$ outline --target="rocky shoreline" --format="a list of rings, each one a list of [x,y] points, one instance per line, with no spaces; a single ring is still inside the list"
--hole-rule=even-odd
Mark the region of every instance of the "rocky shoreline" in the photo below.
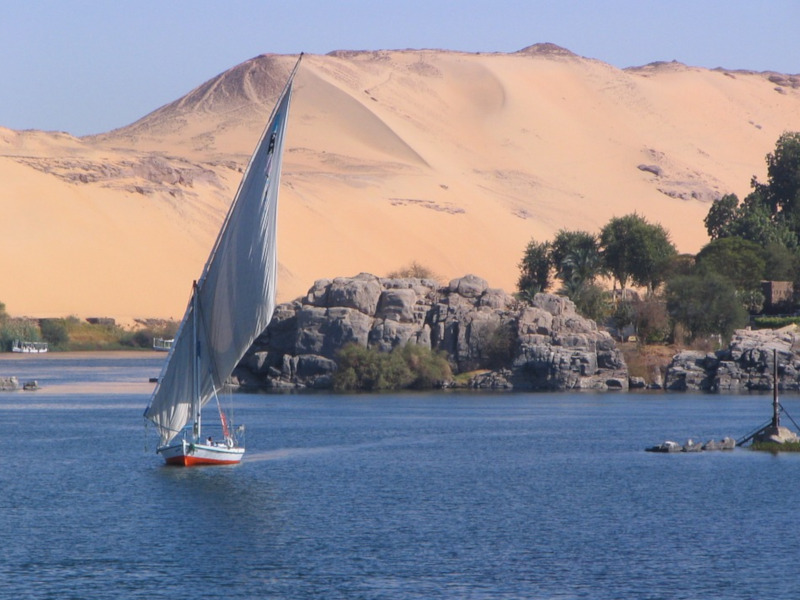
[[[800,391],[800,333],[795,326],[777,330],[738,330],[727,347],[715,352],[680,350],[666,368],[664,380],[647,383],[643,378],[630,376],[622,353],[613,338],[590,320],[579,315],[570,299],[551,294],[537,294],[530,304],[519,301],[476,276],[467,275],[443,285],[432,279],[408,278],[381,278],[365,273],[356,276],[317,280],[304,297],[278,306],[270,324],[237,367],[234,376],[241,387],[271,390],[331,389],[338,351],[348,343],[385,352],[410,343],[446,353],[454,374],[474,373],[470,378],[458,377],[459,383],[442,381],[442,387],[460,386],[472,389],[530,391],[663,389],[669,391],[740,392],[772,390],[773,349],[777,350],[779,390]]]
[[[0,378],[0,391],[14,391],[19,389],[19,382],[16,376],[4,376]]]
[[[235,374],[241,385],[270,389],[330,389],[338,350],[350,342],[385,352],[409,342],[447,353],[454,374],[482,370],[466,384],[475,389],[540,390],[628,390],[628,372],[620,350],[609,333],[599,330],[596,323],[579,315],[570,299],[550,294],[537,294],[530,305],[521,303],[502,290],[490,288],[486,281],[471,274],[442,285],[431,279],[406,278],[390,279],[362,273],[358,276],[317,281],[303,298],[277,307],[269,327],[245,356]]]
[[[777,356],[777,372],[778,390],[800,391],[800,333],[795,325],[777,330],[737,330],[728,346],[716,352],[702,352],[685,350],[676,354],[666,371],[665,389],[672,391],[744,392],[773,390],[773,356]]]
[[[20,386],[19,379],[15,376],[0,376],[0,391],[15,391],[21,389],[27,391],[34,391],[39,389],[39,385],[36,380],[26,381]]]
[[[733,450],[736,446],[736,441],[732,438],[726,437],[721,440],[710,440],[704,443],[694,442],[691,438],[683,445],[673,441],[669,440],[657,445],[646,448],[647,452],[664,453],[695,452]]]

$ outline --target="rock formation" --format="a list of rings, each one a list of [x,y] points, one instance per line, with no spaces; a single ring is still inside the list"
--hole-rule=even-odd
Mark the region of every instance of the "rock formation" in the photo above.
[[[737,330],[728,347],[713,353],[693,351],[682,351],[675,356],[667,369],[665,387],[669,390],[715,391],[736,392],[772,390],[773,349],[777,350],[779,390],[800,391],[800,333],[794,325],[778,330]]]
[[[710,440],[704,443],[699,443],[695,442],[690,438],[684,446],[674,441],[669,440],[657,445],[644,449],[649,452],[666,453],[689,452],[732,450],[736,448],[736,441],[732,438],[726,437],[721,440]]]
[[[490,289],[486,281],[470,274],[442,286],[432,279],[388,279],[362,273],[356,277],[317,281],[303,298],[278,306],[269,326],[242,361],[235,374],[242,385],[274,389],[323,388],[331,387],[337,351],[350,342],[385,352],[410,343],[445,352],[455,373],[484,370],[471,379],[470,387],[527,390],[597,389],[628,389],[627,367],[612,338],[592,321],[578,315],[571,300],[550,294],[537,294],[530,306],[519,302],[500,289]]]
[[[19,389],[19,383],[17,377],[13,376],[5,376],[0,378],[0,391],[14,391]]]

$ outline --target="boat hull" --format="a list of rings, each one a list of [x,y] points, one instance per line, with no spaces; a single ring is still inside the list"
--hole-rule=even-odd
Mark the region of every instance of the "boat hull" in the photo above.
[[[167,465],[180,466],[225,465],[237,464],[241,461],[244,453],[244,448],[235,446],[229,447],[225,445],[192,443],[185,440],[175,444],[158,448],[157,452],[163,456]]]
[[[48,350],[48,346],[46,342],[29,342],[17,340],[14,340],[12,347],[12,352],[17,353],[28,353],[35,354],[46,353]]]

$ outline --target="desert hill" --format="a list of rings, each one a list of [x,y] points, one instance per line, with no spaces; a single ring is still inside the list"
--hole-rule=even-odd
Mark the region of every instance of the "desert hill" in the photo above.
[[[635,211],[667,227],[681,252],[696,252],[707,240],[702,221],[713,198],[731,192],[746,196],[752,175],[765,179],[765,157],[783,131],[800,129],[800,78],[791,75],[697,68],[677,63],[659,63],[622,70],[549,44],[538,44],[514,53],[473,54],[435,50],[339,52],[305,56],[296,79],[286,147],[279,222],[279,300],[287,300],[304,293],[315,279],[368,271],[381,275],[417,260],[447,279],[471,272],[511,292],[518,276],[517,264],[529,239],[548,240],[560,227],[596,231],[611,218]],[[5,277],[0,296],[10,314],[40,316],[181,317],[193,278],[198,276],[252,150],[296,57],[264,54],[236,66],[127,127],[84,139],[57,132],[0,130],[0,199],[6,226],[0,241]]]

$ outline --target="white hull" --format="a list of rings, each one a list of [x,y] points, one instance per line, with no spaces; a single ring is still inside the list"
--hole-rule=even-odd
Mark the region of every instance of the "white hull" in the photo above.
[[[161,351],[168,352],[171,348],[174,341],[173,339],[154,338],[153,343],[153,349],[156,351]]]
[[[35,354],[46,353],[48,350],[48,345],[44,342],[27,342],[15,340],[12,346],[12,352],[19,353],[28,353]]]
[[[241,461],[245,450],[241,447],[213,444],[192,443],[184,440],[170,445],[158,448],[157,453],[161,454],[168,465],[187,466],[236,464]]]

